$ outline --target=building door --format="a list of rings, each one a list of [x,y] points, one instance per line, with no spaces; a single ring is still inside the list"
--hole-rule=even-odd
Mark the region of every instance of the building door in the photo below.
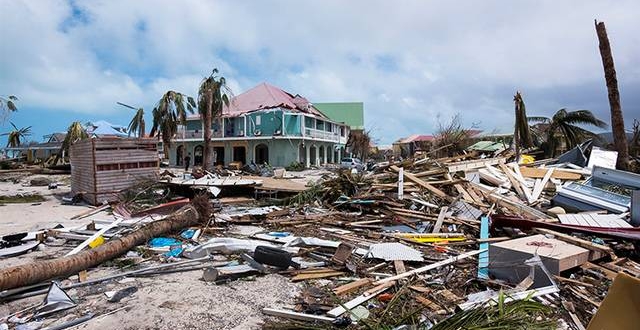
[[[241,162],[243,165],[246,164],[246,148],[243,146],[236,146],[238,147],[233,147],[233,161]]]
[[[220,165],[224,166],[225,162],[224,157],[224,151],[225,153],[224,147],[215,147],[213,148],[214,156],[214,165]]]
[[[194,166],[202,166],[203,164],[203,149],[204,149],[202,145],[199,145],[194,148]]]
[[[268,146],[265,144],[258,144],[255,148],[255,158],[256,164],[261,165],[267,163],[268,165],[269,161],[269,153]]]
[[[176,164],[177,166],[181,166],[183,165],[184,153],[184,147],[183,145],[179,145],[176,150]]]

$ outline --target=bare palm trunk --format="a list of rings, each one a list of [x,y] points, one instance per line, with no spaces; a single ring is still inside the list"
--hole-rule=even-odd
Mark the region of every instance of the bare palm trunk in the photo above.
[[[596,19],[595,26],[599,42],[599,48],[603,64],[610,106],[611,116],[611,123],[615,149],[618,151],[617,168],[623,170],[628,170],[629,164],[629,155],[624,123],[620,102],[616,73],[611,49],[604,22],[598,23]]]
[[[87,250],[74,255],[48,260],[42,260],[22,265],[10,267],[0,270],[0,291],[38,283],[62,276],[67,276],[98,265],[125,253],[136,246],[144,243],[153,237],[189,226],[197,224],[199,220],[198,211],[190,205],[183,208],[165,219],[151,223],[132,233],[118,239],[113,239],[102,245],[93,249]]]
[[[205,124],[204,133],[204,164],[203,166],[205,170],[210,170],[212,153],[211,150],[211,136],[212,114],[212,107],[213,97],[212,92],[210,89],[207,93],[208,94],[206,110],[204,114],[204,120]]]
[[[144,120],[141,120],[139,127],[139,131],[138,136],[140,138],[144,138],[145,136],[145,129],[146,129]]]

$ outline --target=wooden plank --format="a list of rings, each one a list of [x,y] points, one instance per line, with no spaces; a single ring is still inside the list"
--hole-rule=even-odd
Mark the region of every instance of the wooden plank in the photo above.
[[[463,197],[464,200],[470,203],[474,203],[476,202],[466,190],[459,184],[455,184],[454,187]]]
[[[512,172],[505,164],[499,164],[500,168],[507,177],[518,194],[521,198],[526,199],[527,199],[527,197],[524,193],[520,184],[513,173]]]
[[[548,168],[547,174],[540,181],[536,180],[536,184],[533,191],[531,198],[533,199],[528,202],[532,203],[539,199],[540,196],[546,184],[552,175],[554,171],[554,168],[550,168],[549,170]]]
[[[330,271],[328,272],[324,271],[326,272],[317,273],[313,273],[299,274],[290,279],[294,282],[311,279],[324,278],[339,276],[344,275],[344,272],[336,271]]]
[[[535,178],[544,178],[548,172],[547,169],[541,168],[537,168],[521,166],[519,168],[520,172],[524,177]],[[560,169],[555,169],[555,170],[551,177],[555,179],[566,180],[580,180],[583,175],[571,172]]]
[[[300,313],[291,311],[274,309],[270,308],[263,308],[262,312],[267,315],[275,316],[285,318],[293,319],[297,320],[314,322],[315,321],[326,323],[332,323],[335,319],[333,318],[316,315]]]
[[[414,182],[438,196],[442,198],[447,198],[448,196],[442,191],[438,189],[419,178],[412,174],[407,171],[404,171],[404,177]],[[399,172],[399,168],[397,166],[393,165],[389,168],[396,172]]]
[[[333,292],[337,295],[345,294],[354,291],[363,286],[365,286],[370,285],[373,280],[370,278],[363,278],[346,284],[335,288],[334,287]]]
[[[475,250],[458,255],[429,265],[425,266],[400,274],[379,280],[373,283],[377,285],[392,281],[393,281],[429,271],[458,261],[481,253],[486,250]]]
[[[406,269],[403,261],[401,260],[394,260],[393,263],[394,263],[394,267],[396,271],[396,274],[400,274],[406,272]]]
[[[64,256],[70,256],[76,254],[86,247],[92,242],[96,239],[101,236],[109,230],[118,226],[124,219],[125,218],[120,218],[112,223],[106,226],[105,226],[98,231],[67,254]]]
[[[449,208],[445,206],[441,208],[436,222],[433,229],[432,233],[439,233],[445,217],[446,217],[448,209]]]

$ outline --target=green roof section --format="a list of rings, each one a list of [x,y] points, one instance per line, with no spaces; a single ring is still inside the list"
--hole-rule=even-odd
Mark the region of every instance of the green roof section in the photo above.
[[[334,103],[313,103],[313,105],[330,119],[337,122],[341,122],[349,125],[351,129],[358,130],[364,130],[364,102],[336,102]]]

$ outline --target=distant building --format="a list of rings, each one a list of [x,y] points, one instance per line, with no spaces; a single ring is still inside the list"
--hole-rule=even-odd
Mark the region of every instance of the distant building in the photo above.
[[[392,144],[393,156],[405,158],[413,156],[416,152],[421,151],[426,151],[430,149],[431,144],[435,138],[433,135],[421,135],[415,134],[408,137],[402,138],[398,140]]]
[[[364,103],[360,102],[339,102],[335,103],[314,103],[313,105],[331,120],[345,124],[349,126],[351,130],[364,130]]]
[[[262,83],[231,99],[229,106],[223,108],[222,118],[213,121],[210,128],[212,135],[213,161],[215,165],[227,165],[233,162],[262,164],[267,163],[272,166],[287,166],[293,162],[300,162],[308,166],[326,163],[338,163],[343,154],[350,128],[348,125],[331,119],[302,96],[289,93],[267,83]],[[184,126],[180,125],[178,132],[172,140],[169,152],[169,163],[174,166],[182,166],[184,158],[189,153],[192,165],[203,165],[203,153],[204,149],[203,132],[206,129],[199,115],[190,115]]]

